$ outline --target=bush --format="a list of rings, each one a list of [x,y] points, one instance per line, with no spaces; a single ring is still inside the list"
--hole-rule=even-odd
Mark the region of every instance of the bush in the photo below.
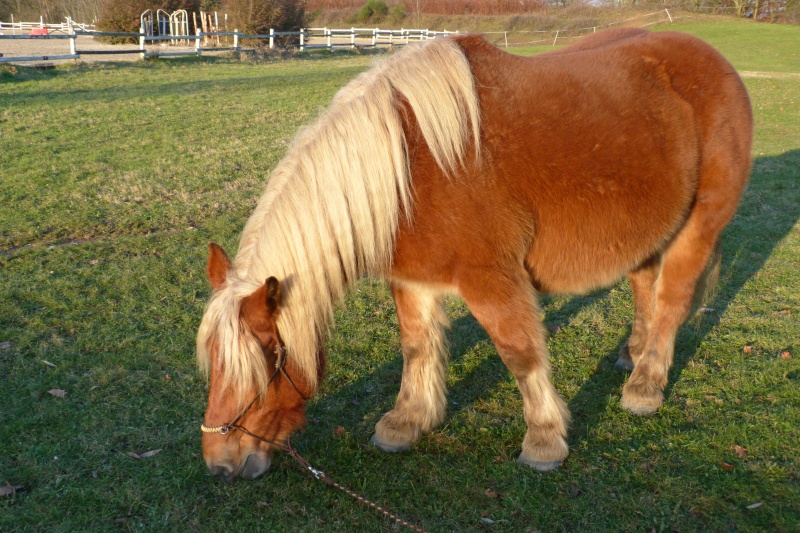
[[[396,4],[390,9],[389,14],[389,20],[392,24],[396,25],[405,19],[406,15],[405,7],[401,4]]]
[[[268,34],[271,27],[277,31],[298,31],[305,26],[305,0],[226,0],[223,5],[229,17],[229,28],[231,23],[240,31],[247,34]],[[276,39],[279,44],[286,45],[298,42],[299,38],[290,38]]]
[[[389,11],[387,4],[382,0],[368,0],[366,4],[361,8],[356,18],[357,21],[361,23],[370,22],[374,22],[376,23],[381,21],[385,18]]]

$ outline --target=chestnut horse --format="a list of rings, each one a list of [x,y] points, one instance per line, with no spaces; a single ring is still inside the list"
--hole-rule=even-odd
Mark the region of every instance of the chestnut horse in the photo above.
[[[662,403],[677,330],[689,313],[695,289],[742,194],[751,168],[752,116],[747,92],[732,66],[714,49],[697,39],[680,33],[621,29],[595,33],[564,50],[528,58],[507,54],[477,36],[459,36],[407,47],[346,85],[317,122],[303,130],[274,172],[241,237],[238,253],[231,264],[221,247],[211,244],[207,272],[214,291],[198,332],[198,363],[210,376],[210,392],[203,427],[203,454],[211,472],[224,480],[258,477],[269,467],[272,455],[304,420],[304,402],[316,391],[324,370],[323,339],[345,291],[365,275],[389,280],[399,321],[404,365],[397,403],[376,425],[372,443],[386,451],[404,450],[444,421],[446,409],[447,341],[443,294],[457,293],[486,331],[520,387],[527,426],[519,461],[541,471],[557,467],[567,456],[568,409],[552,383],[538,297],[539,293],[583,293],[615,283],[626,274],[632,286],[635,311],[632,332],[617,365],[633,371],[622,391],[622,407],[636,414],[653,414]]]

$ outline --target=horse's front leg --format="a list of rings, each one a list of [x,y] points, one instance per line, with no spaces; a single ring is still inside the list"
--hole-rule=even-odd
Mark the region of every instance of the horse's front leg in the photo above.
[[[568,456],[568,447],[565,439],[569,420],[569,411],[550,380],[550,369],[544,328],[541,322],[537,296],[526,271],[521,267],[514,271],[487,270],[471,271],[459,276],[458,289],[474,316],[482,325],[492,339],[499,354],[516,379],[523,398],[524,416],[528,427],[518,461],[543,472],[555,468]]]
[[[392,287],[399,322],[404,363],[401,386],[394,409],[385,414],[377,425],[371,442],[385,451],[395,452],[407,449],[419,439],[421,435],[431,431],[443,421],[446,408],[446,381],[448,349],[445,332],[448,322],[442,303],[442,295],[423,286],[393,282]]]

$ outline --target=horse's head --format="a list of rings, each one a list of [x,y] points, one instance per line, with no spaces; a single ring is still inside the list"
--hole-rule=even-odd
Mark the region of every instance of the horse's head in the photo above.
[[[208,277],[215,291],[215,297],[234,302],[214,308],[214,301],[207,310],[198,337],[198,352],[200,363],[209,373],[210,388],[203,428],[202,446],[204,458],[212,474],[225,481],[233,481],[238,477],[256,479],[269,468],[274,451],[281,448],[292,432],[305,422],[304,405],[307,398],[314,392],[292,361],[284,358],[284,347],[276,324],[281,302],[280,282],[272,276],[264,284],[241,296],[217,293],[229,290],[231,264],[222,248],[212,242],[207,269]]]

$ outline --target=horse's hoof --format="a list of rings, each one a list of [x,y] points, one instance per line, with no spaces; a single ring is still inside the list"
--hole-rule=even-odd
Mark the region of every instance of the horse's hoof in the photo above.
[[[625,359],[620,356],[615,363],[615,370],[623,372],[632,372],[635,367],[634,363],[629,359]]]
[[[622,408],[635,415],[642,416],[652,415],[656,413],[662,402],[649,399],[639,399],[633,400],[623,395],[621,403]]]
[[[630,382],[623,389],[621,404],[622,408],[636,415],[651,415],[657,412],[663,401],[663,393],[659,390],[651,391],[651,394],[643,394],[638,387],[629,387]]]
[[[382,442],[379,440],[376,434],[373,434],[370,440],[370,443],[383,451],[392,453],[401,452],[409,449],[412,446],[409,444],[394,444]]]
[[[543,440],[543,437],[547,436],[547,432],[535,431],[529,429],[523,442],[522,451],[518,458],[518,462],[541,472],[549,471],[555,469],[568,457],[569,449],[565,439],[558,434],[554,435],[550,432],[550,440]]]
[[[540,472],[545,472],[553,470],[557,468],[561,465],[561,461],[538,461],[527,459],[520,455],[517,461],[521,464],[529,467]]]

